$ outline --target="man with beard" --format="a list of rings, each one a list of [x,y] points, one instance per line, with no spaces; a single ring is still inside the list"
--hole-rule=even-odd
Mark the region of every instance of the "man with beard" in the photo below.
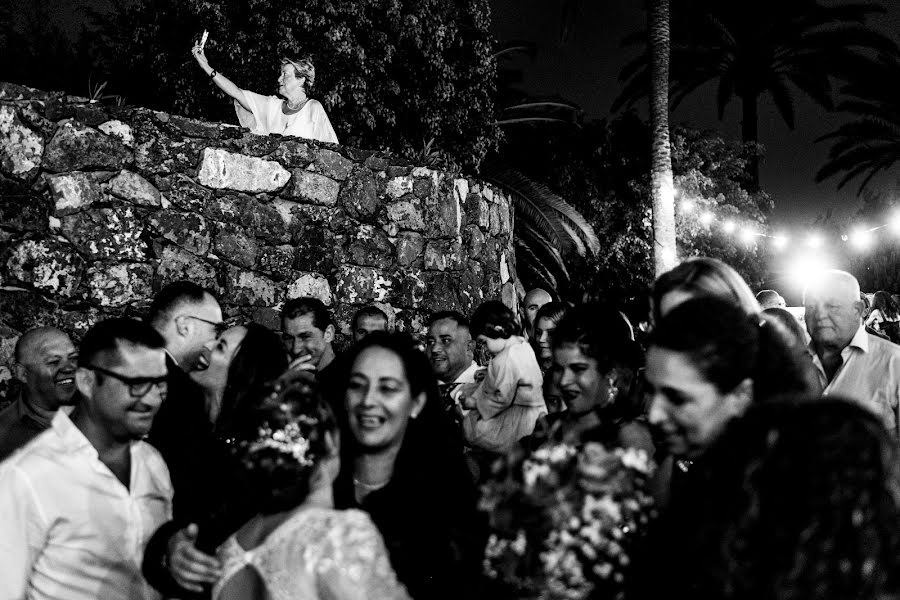
[[[61,406],[72,406],[75,396],[75,371],[77,367],[78,352],[68,335],[55,327],[38,327],[25,332],[19,339],[14,353],[16,376],[25,384],[19,396],[0,413],[0,461],[49,427],[56,412]]]
[[[157,597],[139,574],[144,545],[150,532],[171,515],[172,489],[166,465],[157,450],[140,440],[147,434],[167,391],[164,340],[147,324],[131,319],[106,320],[92,327],[83,339],[75,380],[81,399],[71,414],[58,410],[48,428],[0,466],[0,595],[5,598],[92,600],[98,598],[110,600]]]

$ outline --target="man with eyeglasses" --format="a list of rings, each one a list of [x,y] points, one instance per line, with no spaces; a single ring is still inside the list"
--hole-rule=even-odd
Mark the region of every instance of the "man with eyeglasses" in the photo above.
[[[75,398],[75,372],[77,365],[78,352],[68,335],[56,327],[36,327],[24,333],[17,342],[14,353],[16,377],[25,384],[16,399],[0,412],[0,461],[50,427],[53,416],[61,406],[70,410]]]
[[[139,572],[145,544],[153,530],[171,517],[173,492],[167,468],[159,452],[143,441],[167,392],[164,340],[152,327],[136,320],[119,318],[97,323],[83,338],[75,380],[82,399],[70,415],[58,410],[50,427],[0,466],[0,597],[40,599],[63,598],[71,600],[159,598]]]

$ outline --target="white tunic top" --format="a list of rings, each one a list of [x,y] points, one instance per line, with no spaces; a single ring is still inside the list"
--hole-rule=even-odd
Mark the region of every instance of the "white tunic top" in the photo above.
[[[0,599],[133,600],[160,597],[141,576],[141,563],[146,542],[159,526],[171,519],[173,491],[167,467],[157,450],[142,441],[132,443],[130,484],[127,489],[99,458],[97,451],[63,411],[57,411],[50,427],[0,465]]]
[[[242,90],[245,98],[245,103],[251,110],[247,111],[235,100],[235,108],[240,124],[250,129],[254,133],[262,135],[277,134],[301,137],[336,144],[338,140],[323,106],[317,100],[309,99],[299,112],[286,116],[282,111],[283,99],[277,96],[265,96],[246,90]]]

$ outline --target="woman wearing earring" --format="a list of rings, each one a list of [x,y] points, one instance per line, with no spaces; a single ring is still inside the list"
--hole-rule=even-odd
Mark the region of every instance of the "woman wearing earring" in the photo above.
[[[263,135],[274,134],[300,137],[337,144],[338,140],[323,106],[316,100],[307,96],[315,84],[316,70],[309,57],[296,59],[282,58],[280,67],[277,96],[266,96],[240,88],[225,76],[211,67],[205,55],[204,44],[200,42],[193,46],[192,53],[200,67],[220,89],[233,99],[240,124],[255,133]]]
[[[476,509],[477,493],[466,466],[460,439],[452,430],[439,401],[437,386],[428,359],[416,348],[412,339],[404,334],[374,332],[351,350],[345,396],[346,418],[341,470],[335,484],[335,505],[339,508],[358,508],[368,513],[382,534],[398,577],[412,597],[439,600],[475,597],[477,584],[480,578],[482,553],[486,539],[486,522]]]

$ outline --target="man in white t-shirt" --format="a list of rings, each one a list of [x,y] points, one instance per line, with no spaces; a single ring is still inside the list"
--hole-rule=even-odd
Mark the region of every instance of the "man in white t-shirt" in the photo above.
[[[167,371],[164,339],[149,324],[121,318],[104,321],[94,326],[83,338],[75,380],[82,399],[71,415],[58,411],[48,428],[0,466],[0,599],[130,600],[159,598],[143,577],[140,569],[145,543],[158,526],[171,519],[173,492],[167,467],[157,450],[141,440],[148,433],[166,392]]]

